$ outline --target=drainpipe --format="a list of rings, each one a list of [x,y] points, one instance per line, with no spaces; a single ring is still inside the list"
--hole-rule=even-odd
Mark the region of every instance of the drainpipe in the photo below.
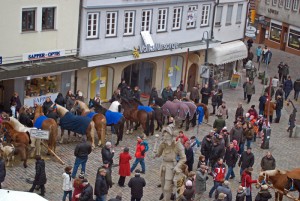
[[[211,30],[211,35],[210,39],[213,40],[214,38],[214,30],[215,16],[216,9],[219,4],[219,0],[216,0],[215,4],[214,5],[213,12],[213,16]]]

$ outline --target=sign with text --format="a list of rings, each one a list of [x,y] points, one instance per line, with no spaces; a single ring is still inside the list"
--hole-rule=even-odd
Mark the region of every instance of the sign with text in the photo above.
[[[58,93],[54,93],[52,94],[48,94],[40,96],[34,97],[29,97],[24,99],[24,105],[31,107],[35,106],[34,105],[34,103],[39,104],[37,105],[42,105],[45,101],[47,97],[51,97],[49,98],[53,101],[51,102],[55,102],[55,100],[57,97]]]
[[[178,43],[174,43],[162,44],[156,43],[152,46],[148,45],[139,46],[138,49],[140,53],[146,53],[159,51],[168,50],[178,49],[179,48],[179,44]]]
[[[59,57],[65,56],[65,50],[52,50],[50,51],[46,51],[31,53],[24,53],[23,56],[23,61],[29,61],[40,60]]]
[[[49,138],[49,131],[46,130],[32,129],[30,131],[30,136],[34,138],[46,140],[50,139]]]

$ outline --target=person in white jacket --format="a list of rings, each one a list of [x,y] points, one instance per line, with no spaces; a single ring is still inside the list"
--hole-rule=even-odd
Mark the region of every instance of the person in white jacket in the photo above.
[[[62,201],[66,201],[66,198],[68,194],[69,200],[70,201],[72,200],[73,180],[71,175],[72,171],[72,166],[67,166],[65,169],[65,173],[62,174],[63,182],[63,186],[62,188],[64,192]]]

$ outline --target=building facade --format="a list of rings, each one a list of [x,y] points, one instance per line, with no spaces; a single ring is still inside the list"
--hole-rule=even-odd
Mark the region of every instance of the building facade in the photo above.
[[[299,0],[267,0],[263,1],[257,1],[257,12],[256,19],[257,33],[256,42],[262,44],[266,45],[269,47],[278,49],[298,55],[300,55],[300,13]]]
[[[4,1],[1,3],[0,14],[2,20],[0,22],[1,31],[0,44],[1,42],[0,51],[1,62],[0,69],[0,84],[1,86],[0,101],[2,105],[4,103],[5,108],[9,108],[9,100],[14,91],[18,93],[22,103],[32,106],[34,102],[41,103],[45,100],[46,96],[50,96],[53,101],[56,97],[58,92],[66,93],[74,84],[74,70],[86,66],[86,62],[74,57],[77,53],[78,23],[80,0],[48,0],[40,1],[32,0],[22,1],[14,0],[12,1]]]

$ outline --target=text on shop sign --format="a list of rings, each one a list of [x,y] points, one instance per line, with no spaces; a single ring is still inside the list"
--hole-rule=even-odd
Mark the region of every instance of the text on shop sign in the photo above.
[[[53,58],[64,56],[65,56],[65,51],[63,50],[53,50],[49,51],[43,52],[27,53],[23,54],[23,61],[28,61],[39,60]]]
[[[140,53],[145,53],[159,51],[165,50],[169,50],[178,49],[179,48],[179,44],[177,43],[173,43],[163,44],[155,43],[153,46],[149,45],[147,45],[139,46],[138,49]]]

